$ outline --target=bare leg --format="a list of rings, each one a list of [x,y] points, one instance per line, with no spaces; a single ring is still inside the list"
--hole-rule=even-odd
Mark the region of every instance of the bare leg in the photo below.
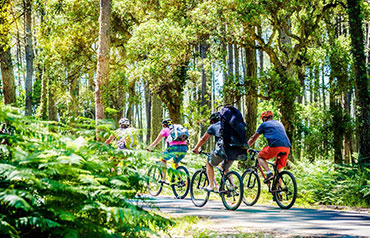
[[[231,175],[229,178],[232,185],[233,186],[234,186],[233,179],[233,178]],[[225,170],[224,171],[225,176],[230,170],[229,169],[229,168]],[[224,168],[224,163],[222,163],[222,168]]]
[[[266,172],[269,172],[270,170],[268,164],[265,159],[261,158],[263,157],[258,156],[258,160],[259,164],[263,167]]]
[[[162,175],[163,173],[163,177],[162,181],[165,182],[166,180],[166,168],[167,164],[166,166],[167,162],[167,161],[163,159],[162,158],[162,162],[161,160],[163,167],[163,171]]]
[[[207,176],[209,180],[209,182],[208,189],[213,190],[214,188],[214,169],[212,165],[208,162],[207,162],[206,166]]]

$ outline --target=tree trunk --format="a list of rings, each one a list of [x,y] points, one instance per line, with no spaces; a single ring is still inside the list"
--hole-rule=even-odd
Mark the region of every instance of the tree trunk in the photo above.
[[[206,43],[202,43],[200,46],[201,64],[201,112],[200,112],[203,117],[207,117],[206,112],[206,108],[207,104],[209,109],[210,107],[209,101],[210,97],[207,88],[207,76],[204,64],[205,59],[206,61],[206,56],[208,48],[207,44]],[[201,134],[203,135],[205,132],[207,128],[206,127],[204,124],[201,124]]]
[[[159,99],[157,95],[153,94],[151,94],[151,124],[150,129],[151,127],[150,136],[150,141],[154,141],[161,130],[162,128],[162,121],[163,117],[161,100]]]
[[[135,86],[136,80],[132,80],[134,81],[131,81],[128,90],[128,94],[129,92],[128,99],[128,105],[126,111],[126,115],[125,117],[129,119],[131,122],[133,119],[134,104],[135,92]]]
[[[79,92],[79,82],[78,78],[74,78],[74,77],[70,80],[69,87],[69,96],[71,101],[70,102],[69,115],[71,115],[73,120],[74,119],[77,118],[79,109],[79,104],[78,100]]]
[[[322,80],[321,84],[322,94],[322,101],[324,112],[326,109],[326,95],[325,88],[326,90],[325,81],[325,66],[326,65],[322,64]]]
[[[246,108],[245,119],[247,126],[247,138],[249,138],[256,132],[257,120],[258,117],[257,112],[257,91],[258,87],[256,82],[257,72],[257,65],[256,50],[251,48],[245,48],[246,56],[246,73],[247,73],[246,77],[247,81],[245,81],[247,95],[246,96]]]
[[[109,77],[109,61],[110,39],[110,30],[111,0],[100,0],[100,6],[99,29],[99,43],[97,69],[97,76],[95,93],[96,121],[97,125],[99,120],[104,119],[105,115],[104,114],[104,107],[102,103],[101,96],[101,89],[106,87]],[[99,140],[98,134],[97,139]]]
[[[52,80],[47,80],[49,81],[48,84],[48,119],[51,121],[57,121],[57,109],[55,103],[54,94],[55,90],[55,86],[52,82]]]
[[[341,106],[338,102],[337,97],[337,91],[334,85],[334,76],[332,71],[329,76],[330,90],[330,112],[332,116],[331,126],[333,134],[333,138],[332,145],[334,149],[334,163],[338,164],[342,163],[342,158],[343,138],[343,133],[341,129],[342,125],[342,110]]]
[[[151,98],[151,94],[148,83],[147,85],[146,83],[145,88],[145,96],[146,114],[146,144],[150,144],[150,140],[151,122],[151,105],[152,103]]]
[[[235,81],[238,85],[240,82],[239,63],[239,48],[237,44],[234,44],[234,57],[235,75]],[[235,104],[238,109],[241,110],[241,91],[239,90],[239,86],[237,86],[235,89],[236,94],[235,95]]]
[[[348,126],[346,126],[346,130],[345,131],[343,147],[344,147],[343,154],[344,161],[347,165],[348,164],[352,161],[353,145],[353,132],[352,127]],[[351,117],[350,113],[351,109],[352,91],[353,90],[349,90],[344,97],[344,110],[345,108],[344,116],[346,124],[349,125],[350,123]]]
[[[263,54],[263,50],[260,50],[258,51],[259,55],[259,75],[261,76],[264,70],[264,63]],[[262,36],[262,26],[258,26],[258,35]]]
[[[364,15],[361,5],[364,2],[361,0],[348,0],[347,2],[348,6],[349,26],[350,35],[352,43],[351,45],[352,49],[351,49],[354,59],[354,64],[356,92],[358,128],[359,152],[359,163],[363,164],[366,163],[370,163],[370,98],[369,79],[366,68],[366,60],[364,46],[364,36],[362,27]]]
[[[25,86],[26,92],[25,107],[25,111],[26,115],[32,115],[32,88],[33,66],[33,60],[34,56],[33,54],[32,33],[32,0],[26,0],[25,3],[25,26],[26,44],[25,48],[26,54],[26,77]]]
[[[224,84],[224,103],[227,104],[233,104],[234,102],[233,91],[232,93],[233,87],[233,76],[234,78],[233,69],[233,46],[232,44],[228,44],[227,47],[228,56],[227,63],[227,71],[226,78]]]
[[[16,102],[16,88],[15,84],[14,73],[11,56],[10,47],[8,47],[4,52],[4,48],[0,45],[0,56],[1,70],[1,74],[3,90],[2,89],[4,96],[4,104],[15,104]]]
[[[47,103],[48,95],[48,76],[44,73],[42,76],[41,94],[40,112],[40,116],[42,120],[47,120],[48,118],[47,109],[48,107]]]

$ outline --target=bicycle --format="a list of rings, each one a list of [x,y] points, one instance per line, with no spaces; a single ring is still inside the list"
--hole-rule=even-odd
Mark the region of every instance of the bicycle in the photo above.
[[[147,185],[149,194],[153,196],[158,196],[161,192],[163,188],[164,184],[169,185],[172,189],[173,193],[177,199],[184,199],[187,195],[189,191],[190,175],[186,167],[184,166],[179,166],[175,169],[175,163],[172,163],[173,167],[167,170],[172,176],[170,182],[165,182],[164,170],[166,169],[160,161],[159,161],[149,169],[148,174],[149,180]]]
[[[288,171],[279,172],[277,167],[278,161],[285,152],[277,154],[275,163],[267,162],[273,166],[274,174],[273,179],[266,183],[268,187],[268,191],[273,195],[273,198],[280,208],[285,209],[289,209],[294,205],[297,195],[297,184],[295,179],[292,173]],[[264,178],[266,177],[259,163],[257,158],[255,158],[259,151],[251,149],[249,149],[250,158],[252,161],[255,160],[254,166],[245,170],[242,176],[242,179],[244,186],[243,202],[248,206],[252,206],[256,203],[259,198],[261,190],[261,183],[258,174],[258,169]]]
[[[240,206],[243,196],[243,189],[242,180],[240,176],[237,172],[233,171],[228,172],[225,176],[224,170],[216,166],[215,167],[220,173],[221,177],[220,186],[217,190],[212,192],[219,194],[221,197],[223,204],[227,210],[236,210]],[[206,171],[206,166],[202,166],[202,168],[196,171],[192,177],[190,184],[190,193],[193,204],[198,207],[202,207],[208,202],[209,198],[211,192],[204,189],[208,186],[209,182]],[[203,154],[209,156],[211,153],[201,152],[198,154]],[[217,183],[216,186],[217,189]]]

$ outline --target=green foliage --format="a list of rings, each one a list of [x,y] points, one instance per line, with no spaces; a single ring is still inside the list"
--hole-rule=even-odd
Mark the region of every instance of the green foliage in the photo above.
[[[370,169],[365,167],[361,167],[357,164],[349,165],[336,165],[325,160],[318,160],[312,161],[304,160],[300,162],[297,162],[293,170],[296,176],[299,189],[298,199],[314,204],[337,205],[349,206],[370,207]]]
[[[80,129],[73,136],[67,133],[67,128],[49,123],[42,123],[32,119],[23,117],[16,113],[15,109],[5,108],[0,110],[0,121],[5,122],[7,127],[15,127],[11,134],[1,134],[2,148],[8,153],[1,153],[0,164],[0,212],[0,234],[11,237],[46,237],[50,235],[58,237],[142,237],[166,228],[170,225],[170,221],[150,211],[145,210],[135,202],[144,199],[137,196],[137,192],[143,192],[145,184],[144,174],[140,168],[145,168],[147,159],[143,153],[119,152],[106,145],[85,139],[82,135],[89,134]],[[115,162],[109,158],[113,157],[122,161],[122,172],[110,172]],[[89,120],[80,118],[80,122]],[[126,169],[131,166],[137,169]]]

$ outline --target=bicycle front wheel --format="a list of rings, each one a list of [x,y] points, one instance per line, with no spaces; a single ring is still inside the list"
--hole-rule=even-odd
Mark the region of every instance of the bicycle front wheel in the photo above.
[[[243,185],[244,185],[243,190],[244,190],[243,197],[243,201],[246,205],[251,206],[252,206],[258,201],[260,194],[261,189],[261,185],[258,174],[254,171],[252,169],[248,169],[243,173],[242,177]]]
[[[148,184],[148,192],[153,196],[157,196],[161,193],[163,185],[164,184],[159,181],[163,179],[163,175],[160,168],[156,166],[154,166],[150,168],[148,174],[149,179]]]
[[[204,206],[207,202],[209,198],[210,192],[209,192],[204,189],[208,186],[208,178],[206,173],[205,170],[200,169],[196,171],[192,177],[190,185],[190,193],[192,201],[195,206],[200,207]]]
[[[189,191],[190,177],[188,170],[183,166],[179,166],[176,170],[175,173],[172,178],[171,182],[173,183],[171,186],[174,194],[176,198],[180,199],[184,199],[187,195]]]
[[[277,188],[273,190],[273,195],[276,202],[280,208],[284,209],[288,209],[292,207],[295,202],[297,195],[297,184],[293,174],[287,171],[282,171],[284,172],[279,173],[277,177],[277,181],[275,181],[275,188]]]
[[[242,179],[238,173],[234,171],[230,171],[230,172],[226,174],[226,175],[222,180],[220,186],[220,195],[222,199],[222,201],[226,209],[231,210],[235,210],[239,207],[243,197],[243,186]]]

